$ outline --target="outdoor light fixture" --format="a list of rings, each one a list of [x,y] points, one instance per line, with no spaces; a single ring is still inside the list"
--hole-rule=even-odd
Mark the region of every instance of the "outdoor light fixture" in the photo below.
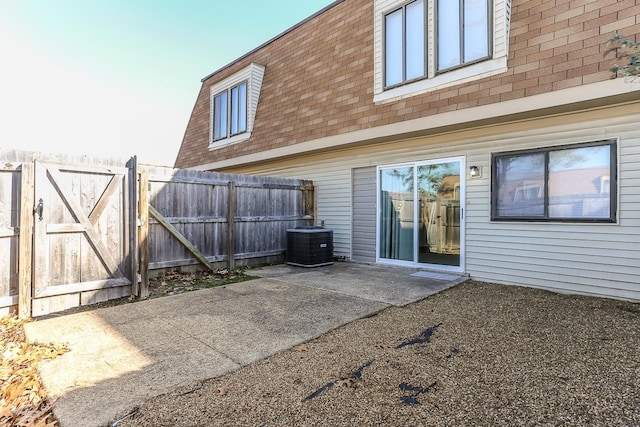
[[[469,174],[471,178],[477,178],[481,177],[481,170],[479,166],[470,166],[469,169]]]

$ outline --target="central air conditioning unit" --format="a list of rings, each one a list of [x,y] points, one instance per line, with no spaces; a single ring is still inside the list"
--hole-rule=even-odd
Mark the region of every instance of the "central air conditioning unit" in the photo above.
[[[287,230],[287,264],[304,267],[315,267],[333,264],[333,230],[322,227],[314,226],[305,226]]]

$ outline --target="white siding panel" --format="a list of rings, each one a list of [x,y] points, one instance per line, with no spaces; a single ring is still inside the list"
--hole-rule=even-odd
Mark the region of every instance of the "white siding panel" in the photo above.
[[[475,279],[507,284],[518,284],[567,292],[640,300],[640,136],[640,107],[625,116],[615,116],[606,110],[559,118],[548,118],[527,123],[500,125],[474,132],[468,131],[402,141],[378,146],[366,146],[342,152],[338,158],[329,154],[319,154],[300,159],[289,160],[279,165],[248,168],[242,171],[269,175],[313,180],[317,190],[317,218],[335,230],[336,255],[351,255],[352,169],[356,168],[465,155],[467,164],[482,167],[482,178],[467,179],[465,215],[466,225],[466,271]],[[619,189],[618,224],[499,222],[490,220],[491,153],[601,140],[607,138],[619,139]]]

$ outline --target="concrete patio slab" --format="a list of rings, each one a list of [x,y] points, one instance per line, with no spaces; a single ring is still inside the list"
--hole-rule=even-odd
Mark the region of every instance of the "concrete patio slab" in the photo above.
[[[454,273],[432,273],[417,269],[384,265],[370,265],[346,262],[339,262],[332,265],[313,268],[307,268],[283,264],[265,267],[250,273],[259,277],[268,277],[303,286],[330,291],[397,306],[402,306],[422,299],[467,280],[467,276]]]
[[[223,375],[238,368],[309,340],[354,320],[374,314],[392,304],[402,305],[426,296],[457,283],[410,277],[415,270],[382,268],[352,264],[337,264],[312,270],[280,266],[256,270],[257,274],[271,276],[236,284],[91,311],[48,318],[24,325],[28,339],[43,342],[68,342],[71,351],[55,359],[41,363],[40,368],[45,386],[56,401],[54,411],[62,426],[99,426],[108,425],[130,412],[136,405],[151,397],[180,388],[196,387],[203,380]]]

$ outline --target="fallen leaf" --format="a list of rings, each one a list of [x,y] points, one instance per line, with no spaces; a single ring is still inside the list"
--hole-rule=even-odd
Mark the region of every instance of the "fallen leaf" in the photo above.
[[[342,379],[335,382],[335,385],[338,386],[342,386],[346,387],[351,388],[355,386],[356,380],[353,378],[345,378],[347,379]]]
[[[387,344],[381,343],[377,343],[379,344],[375,344],[375,347],[383,349],[389,349],[393,347]]]
[[[293,348],[294,351],[300,352],[304,352],[309,350],[309,345],[305,343],[303,344],[301,344]]]

